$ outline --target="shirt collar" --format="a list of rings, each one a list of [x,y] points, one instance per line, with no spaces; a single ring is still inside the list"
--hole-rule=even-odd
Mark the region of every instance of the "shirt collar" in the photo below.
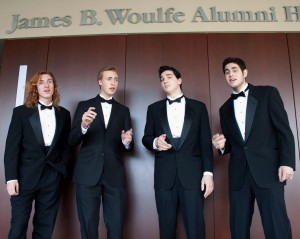
[[[173,98],[169,96],[167,96],[168,99],[173,100],[174,100],[184,95],[183,94],[182,92],[181,94],[180,94],[174,98]]]
[[[100,96],[101,97],[106,100],[109,100],[113,98],[114,97],[105,98],[101,93],[99,94]]]
[[[246,90],[248,87],[248,82],[242,89],[240,92],[233,91],[234,94],[237,94],[241,92]],[[247,90],[245,93],[246,93],[249,91]]]

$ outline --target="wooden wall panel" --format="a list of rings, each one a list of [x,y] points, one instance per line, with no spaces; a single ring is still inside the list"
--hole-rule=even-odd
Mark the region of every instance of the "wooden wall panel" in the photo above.
[[[278,88],[284,101],[290,122],[291,127],[295,136],[296,143],[298,146],[294,102],[290,68],[289,61],[288,48],[285,34],[208,34],[208,48],[211,90],[212,120],[213,132],[220,132],[218,109],[225,101],[229,97],[231,90],[226,84],[222,71],[222,63],[225,58],[231,56],[237,56],[243,58],[247,64],[248,72],[247,81],[255,85],[272,85]],[[230,237],[229,231],[228,194],[227,186],[223,185],[227,180],[227,171],[228,157],[221,157],[216,155],[215,194],[215,218],[216,238],[220,238],[225,239]],[[297,227],[298,215],[293,209],[297,207],[300,197],[300,193],[295,178],[286,188],[286,199],[288,210],[292,225],[294,238],[300,238],[300,231]],[[263,234],[259,215],[256,209],[251,232],[251,238],[263,238]],[[296,153],[298,159],[298,149]]]
[[[210,111],[209,98],[209,85],[206,34],[171,34],[163,35],[136,35],[128,36],[127,41],[126,70],[126,95],[125,99],[126,103],[130,108],[134,122],[134,128],[136,145],[136,149],[132,159],[130,162],[131,174],[129,174],[132,184],[130,188],[132,197],[131,200],[134,204],[134,208],[132,208],[133,218],[128,229],[133,231],[132,238],[154,239],[159,238],[158,218],[156,210],[153,182],[153,177],[154,155],[145,149],[141,143],[146,117],[147,106],[152,103],[166,97],[161,87],[158,74],[158,67],[165,64],[173,66],[179,70],[182,74],[183,84],[183,92],[188,97],[197,99],[205,102]],[[206,216],[207,238],[214,238],[213,207],[213,195],[206,200]],[[178,230],[178,239],[186,239],[181,217],[179,217]]]
[[[290,62],[291,72],[292,81],[294,92],[293,90],[295,100],[295,104],[296,112],[295,110],[296,117],[299,122],[300,118],[300,35],[299,33],[296,33],[292,34],[287,34],[287,36],[289,51]],[[297,134],[298,132],[297,136],[299,139],[299,127],[298,125]],[[299,145],[298,143],[298,147],[299,149]]]
[[[6,138],[10,121],[12,115],[12,111],[15,106],[19,69],[20,65],[28,65],[27,76],[28,80],[36,72],[46,70],[47,57],[48,51],[48,39],[29,39],[27,40],[6,40],[3,55],[3,61],[0,80],[0,103],[1,107],[0,128],[1,135],[0,140],[0,153],[1,157],[0,172],[0,196],[1,200],[0,207],[0,238],[7,238],[10,222],[10,206],[9,197],[6,190],[4,171],[3,158]],[[30,225],[29,230],[32,228]]]
[[[292,34],[287,34],[288,45],[289,51],[290,61],[291,73],[293,88],[294,104],[295,108],[295,112],[291,112],[296,115],[297,123],[297,134],[295,133],[298,139],[297,149],[298,153],[300,147],[299,143],[300,127],[299,129],[300,121],[300,33],[296,33]],[[299,220],[293,220],[294,227],[292,228],[294,232],[295,238],[300,238],[300,229],[296,222],[299,221],[300,215],[300,209],[299,190],[300,180],[299,167],[300,169],[299,161],[299,157],[297,157],[297,162],[295,176],[292,183],[293,187],[288,187],[288,200],[291,204],[290,211],[292,212],[295,219],[297,218]]]

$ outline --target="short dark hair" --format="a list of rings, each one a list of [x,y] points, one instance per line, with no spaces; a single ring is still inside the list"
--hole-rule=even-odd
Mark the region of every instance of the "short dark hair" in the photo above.
[[[159,73],[159,78],[161,78],[161,74],[166,71],[168,70],[173,72],[175,76],[177,79],[181,78],[181,73],[175,68],[170,66],[164,65],[162,67],[161,65],[158,71]]]
[[[225,68],[227,64],[234,63],[238,65],[243,72],[246,68],[247,69],[245,62],[241,58],[235,57],[230,57],[226,58],[223,62],[222,68],[223,70],[224,75],[225,73]]]

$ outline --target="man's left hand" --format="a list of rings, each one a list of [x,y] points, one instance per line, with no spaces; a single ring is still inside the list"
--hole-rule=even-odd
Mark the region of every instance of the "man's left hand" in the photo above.
[[[203,175],[203,177],[201,181],[201,190],[203,191],[205,190],[204,194],[204,198],[206,198],[212,193],[214,189],[214,185],[213,176],[209,175]]]
[[[133,136],[133,132],[132,127],[131,129],[125,132],[126,131],[122,130],[121,137],[123,143],[129,145],[131,143]]]
[[[291,180],[293,178],[294,172],[293,168],[292,168],[288,166],[280,166],[278,170],[279,181],[282,182],[286,181],[287,180]]]

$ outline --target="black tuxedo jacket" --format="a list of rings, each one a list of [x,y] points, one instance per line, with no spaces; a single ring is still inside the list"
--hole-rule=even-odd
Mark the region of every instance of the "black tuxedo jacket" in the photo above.
[[[169,189],[173,186],[177,171],[181,182],[184,187],[188,189],[197,189],[201,188],[201,181],[204,171],[213,172],[213,159],[210,128],[207,110],[205,105],[201,102],[186,98],[186,105],[184,123],[181,136],[181,140],[178,146],[175,145],[168,122],[166,104],[166,100],[159,101],[153,104],[148,107],[146,123],[142,141],[145,147],[151,151],[155,152],[155,160],[154,185],[156,190],[165,189]],[[164,151],[153,150],[153,143],[154,139],[163,134],[167,134],[167,141],[173,146],[170,150]]]
[[[55,108],[56,124],[56,131],[50,148],[47,154],[45,152],[44,142],[38,109],[37,107],[29,108],[24,105],[14,108],[11,122],[9,128],[6,143],[4,159],[6,181],[17,179],[19,182],[21,189],[31,189],[35,187],[39,181],[41,174],[46,163],[50,164],[52,167],[65,176],[67,175],[67,167],[70,156],[70,148],[68,142],[68,137],[70,128],[71,120],[69,111],[62,107],[58,108],[60,109]]]
[[[113,103],[108,125],[106,130],[104,120],[99,94],[96,97],[79,103],[74,116],[69,140],[71,145],[74,146],[81,144],[80,151],[76,161],[73,178],[74,183],[93,186],[99,182],[101,176],[110,186],[125,186],[125,172],[122,152],[131,150],[133,147],[133,141],[130,145],[129,149],[126,149],[123,144],[121,138],[121,134],[122,130],[128,131],[131,127],[131,122],[130,113],[128,108],[115,101]],[[95,107],[95,111],[97,115],[95,119],[88,129],[86,134],[82,134],[81,123],[83,114],[87,111],[89,107]]]
[[[290,128],[287,115],[281,98],[277,89],[270,86],[254,86],[249,83],[249,90],[246,114],[246,120],[245,141],[242,137],[235,117],[233,99],[228,99],[220,109],[220,118],[222,131],[226,138],[225,153],[231,153],[229,164],[229,185],[232,190],[238,190],[242,184],[246,165],[247,163],[254,179],[258,186],[264,188],[269,188],[279,186],[278,169],[281,166],[289,166],[295,169],[295,147],[293,134]]]

